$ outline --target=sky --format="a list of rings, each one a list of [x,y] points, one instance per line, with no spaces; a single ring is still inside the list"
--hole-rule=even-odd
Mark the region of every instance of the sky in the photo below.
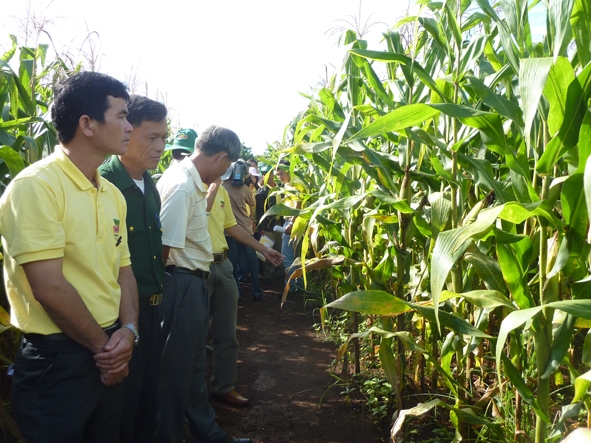
[[[8,34],[21,36],[19,43],[24,44],[23,20],[28,16],[38,21],[47,21],[45,28],[58,52],[68,52],[82,61],[91,51],[92,42],[99,71],[113,76],[128,83],[134,92],[162,101],[167,105],[174,128],[193,128],[199,132],[211,124],[225,126],[235,131],[245,145],[251,147],[255,154],[262,154],[268,144],[281,139],[285,128],[298,113],[306,109],[308,102],[300,93],[308,93],[341,66],[346,49],[337,44],[344,29],[352,28],[356,17],[362,25],[374,23],[367,35],[371,50],[383,48],[380,34],[402,18],[413,0],[310,0],[168,0],[157,2],[130,0],[103,0],[99,2],[86,2],[78,0],[3,0],[0,22],[0,48],[6,50],[10,45]],[[41,43],[50,43],[49,37],[43,32],[39,38]]]

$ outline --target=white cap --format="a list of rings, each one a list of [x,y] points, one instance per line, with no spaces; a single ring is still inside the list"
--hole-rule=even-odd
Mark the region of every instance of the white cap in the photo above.
[[[255,176],[259,177],[260,175],[259,171],[254,167],[250,167],[249,169],[249,173],[251,176]]]
[[[229,167],[225,173],[221,176],[221,179],[224,181],[230,178],[235,162],[233,162]]]

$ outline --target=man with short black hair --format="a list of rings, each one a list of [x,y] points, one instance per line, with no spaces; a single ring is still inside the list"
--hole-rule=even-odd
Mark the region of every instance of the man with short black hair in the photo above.
[[[127,151],[124,155],[113,156],[98,169],[101,175],[115,185],[124,195],[128,208],[126,220],[133,271],[137,281],[139,301],[139,327],[142,337],[135,350],[129,365],[130,372],[124,383],[124,400],[121,433],[121,443],[144,443],[152,440],[156,426],[156,392],[163,341],[161,330],[161,319],[158,306],[161,300],[164,276],[164,263],[162,259],[162,230],[160,224],[160,198],[155,184],[148,171],[156,169],[165,146],[167,134],[167,110],[165,105],[146,97],[134,95],[129,99],[127,120],[134,126]]]
[[[161,219],[163,228],[163,258],[167,263],[162,303],[163,331],[166,339],[161,361],[161,374],[158,387],[158,406],[156,442],[177,443],[181,440],[183,422],[186,416],[193,439],[200,443],[249,443],[250,439],[233,438],[220,428],[215,419],[215,413],[209,404],[205,378],[206,358],[206,349],[205,345],[209,318],[209,299],[206,285],[210,266],[213,260],[212,243],[208,232],[207,187],[225,172],[233,160],[238,158],[241,144],[237,135],[228,129],[213,126],[206,129],[197,140],[194,153],[182,161],[173,164],[164,172],[157,185],[162,201]]]
[[[123,390],[121,382],[126,375],[134,344],[139,338],[137,330],[137,286],[130,264],[130,254],[127,244],[126,203],[118,189],[99,175],[97,169],[107,155],[122,155],[126,152],[132,127],[126,119],[128,94],[125,85],[112,77],[93,72],[80,72],[61,82],[55,89],[52,116],[61,143],[50,156],[26,168],[9,185],[0,199],[0,230],[3,240],[6,291],[11,305],[11,322],[24,333],[15,361],[13,384],[13,414],[26,442],[118,442]]]

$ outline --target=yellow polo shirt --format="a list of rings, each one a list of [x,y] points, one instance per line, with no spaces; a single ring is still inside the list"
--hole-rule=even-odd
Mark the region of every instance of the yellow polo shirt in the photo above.
[[[67,281],[74,286],[96,321],[103,327],[111,325],[119,316],[121,292],[118,282],[119,269],[131,264],[126,235],[126,203],[120,191],[96,172],[97,189],[70,160],[58,146],[53,154],[23,170],[9,185],[0,199],[0,230],[4,252],[4,275],[6,290],[11,307],[11,323],[26,333],[48,334],[61,332],[34,297],[23,269],[22,264],[36,261],[63,258],[63,273]]]
[[[213,251],[215,253],[221,253],[227,250],[228,248],[224,233],[224,229],[229,228],[237,224],[236,220],[231,207],[229,195],[224,187],[219,185],[215,200],[210,212],[208,220],[208,230],[211,238]]]

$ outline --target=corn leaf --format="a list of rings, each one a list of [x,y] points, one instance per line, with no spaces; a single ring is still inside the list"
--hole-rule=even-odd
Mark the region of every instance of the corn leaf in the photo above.
[[[389,113],[375,120],[360,131],[353,135],[347,142],[360,139],[363,139],[392,132],[400,131],[406,128],[421,124],[438,114],[439,112],[431,107],[423,104],[415,104],[400,107]]]

